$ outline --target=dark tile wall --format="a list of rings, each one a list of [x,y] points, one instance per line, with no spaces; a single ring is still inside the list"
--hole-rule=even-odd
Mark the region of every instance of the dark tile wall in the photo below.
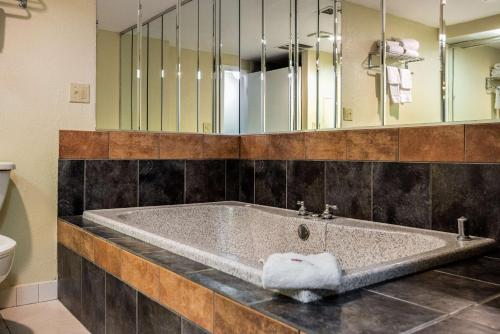
[[[79,215],[86,209],[175,204],[234,200],[296,210],[298,200],[305,200],[307,209],[320,213],[326,203],[338,205],[338,216],[370,220],[399,225],[456,232],[457,218],[463,215],[469,219],[471,234],[500,240],[500,181],[500,164],[463,164],[333,161],[270,160],[59,160],[58,215]]]
[[[207,332],[147,297],[97,266],[86,260],[62,245],[58,244],[59,299],[91,333],[128,333],[132,334],[153,333],[180,334],[203,334]]]
[[[206,202],[229,200],[239,200],[239,160],[60,160],[58,175],[58,216],[80,215],[84,210],[127,207],[161,205]]]
[[[326,203],[339,206],[337,215],[346,217],[378,221],[391,224],[452,232],[457,233],[457,218],[464,216],[469,217],[471,234],[500,240],[500,206],[498,202],[500,195],[500,164],[445,164],[378,162],[320,161],[281,161],[241,160],[239,167],[240,187],[239,200],[245,202],[297,209],[296,201],[304,199],[308,210],[320,213]]]

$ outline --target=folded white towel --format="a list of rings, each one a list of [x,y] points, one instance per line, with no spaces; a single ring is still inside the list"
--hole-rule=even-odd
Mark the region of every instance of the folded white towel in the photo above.
[[[399,92],[399,99],[401,104],[410,103],[412,102],[412,91],[409,89],[400,89]]]
[[[493,65],[493,68],[499,70],[500,70],[500,63],[497,63]]]
[[[410,57],[419,57],[419,52],[415,50],[411,49],[405,49],[404,55]]]
[[[388,40],[387,42],[386,40],[386,52],[397,55],[403,55],[405,51],[403,47],[396,41],[392,41]],[[382,41],[378,41],[377,46],[378,44],[378,50],[380,50],[381,42]]]
[[[491,77],[500,77],[500,69],[495,69],[494,67],[491,71]]]
[[[325,253],[306,256],[293,253],[285,253],[283,254],[274,254],[269,256],[263,267],[262,283],[264,288],[269,289],[321,289],[334,290],[339,286],[341,279],[341,269],[335,257],[329,253]]]
[[[411,70],[404,68],[399,68],[400,83],[401,89],[404,89],[411,90],[413,86],[412,85],[412,74]]]
[[[403,39],[398,39],[399,42],[402,47],[406,49],[411,50],[418,51],[420,47],[420,44],[418,40],[414,39],[406,38],[401,38]]]

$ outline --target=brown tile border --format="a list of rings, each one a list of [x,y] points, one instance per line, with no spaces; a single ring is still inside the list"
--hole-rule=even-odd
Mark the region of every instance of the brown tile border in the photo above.
[[[159,159],[159,134],[154,134],[135,132],[109,132],[109,159]]]
[[[59,158],[64,159],[107,159],[109,156],[109,134],[105,132],[83,131],[61,130],[59,132]]]
[[[288,334],[299,333],[299,331],[287,325],[263,315],[263,314],[231,300],[218,294],[215,294],[214,334],[246,333],[267,334],[265,333]]]
[[[368,130],[355,130],[347,132],[347,160],[362,161],[398,161],[398,143],[399,129],[372,129]]]
[[[159,291],[160,287],[159,283],[160,271],[160,267],[142,258],[123,250],[121,252],[121,279],[154,300],[159,300]]]
[[[160,159],[200,159],[203,154],[203,135],[199,134],[160,134]]]
[[[241,135],[242,136],[178,133],[153,133],[122,131],[99,132],[60,130],[59,159],[237,159],[260,160],[322,160],[389,161],[446,162],[500,162],[500,123],[482,124],[454,125],[433,125],[395,128],[319,131],[273,134]]]
[[[468,162],[476,162],[495,163],[500,162],[500,123],[493,123],[491,124],[475,124],[465,125],[465,160]]]
[[[305,133],[305,152],[307,160],[347,160],[347,131],[319,131],[317,132],[309,132]]]
[[[214,319],[214,292],[183,277],[168,270],[160,268],[160,294],[159,299],[160,303],[173,310],[207,330],[213,333]]]
[[[431,162],[435,161],[464,162],[465,140],[465,129],[463,125],[443,125],[445,126],[414,127],[400,128],[399,133],[399,155],[400,161],[412,161]]]

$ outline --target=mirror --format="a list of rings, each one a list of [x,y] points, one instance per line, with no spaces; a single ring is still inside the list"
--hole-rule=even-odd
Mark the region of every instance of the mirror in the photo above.
[[[499,118],[500,102],[500,2],[496,1],[470,0],[466,2],[458,1],[449,1],[445,8],[444,20],[445,24],[447,51],[446,55],[447,61],[447,116],[449,121],[456,121],[495,120]]]
[[[97,59],[97,128],[151,131],[245,134],[451,122],[465,122],[500,119],[500,2],[491,0],[449,1],[431,0],[188,0],[98,0]]]
[[[96,120],[98,128],[107,129],[138,129],[135,115],[137,108],[137,79],[136,75],[137,63],[137,47],[138,35],[136,27],[138,20],[138,12],[139,4],[138,0],[124,0],[119,2],[120,10],[116,10],[117,2],[99,0],[97,4],[97,38],[96,101]]]

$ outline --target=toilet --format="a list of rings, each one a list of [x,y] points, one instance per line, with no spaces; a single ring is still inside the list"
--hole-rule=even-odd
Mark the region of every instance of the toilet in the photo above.
[[[16,242],[10,238],[0,235],[0,282],[2,282],[8,275],[11,269],[14,257],[15,252]],[[8,162],[0,162],[0,210],[1,210],[6,196],[7,190],[9,184],[10,174],[11,170],[15,170],[15,164]]]

